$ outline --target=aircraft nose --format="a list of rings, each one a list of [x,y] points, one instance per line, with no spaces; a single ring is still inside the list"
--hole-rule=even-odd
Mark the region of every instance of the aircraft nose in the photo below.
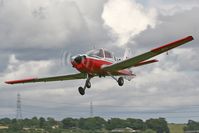
[[[82,60],[82,57],[81,56],[77,56],[74,60],[77,64],[80,64]]]
[[[74,61],[75,63],[80,64],[85,57],[86,59],[86,56],[80,56],[80,55],[76,57],[75,56]]]

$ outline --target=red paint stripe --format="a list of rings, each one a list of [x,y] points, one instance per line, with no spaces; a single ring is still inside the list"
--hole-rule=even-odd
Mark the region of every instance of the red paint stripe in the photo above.
[[[16,80],[9,81],[5,81],[5,83],[9,84],[13,84],[22,83],[34,81],[34,80],[38,78],[27,78],[29,79]]]
[[[124,70],[120,70],[116,72],[114,72],[112,73],[119,76],[120,75],[134,76],[137,76],[130,71],[131,70],[125,69]]]
[[[178,46],[193,40],[193,37],[191,36],[187,36],[189,37],[186,37],[182,39],[169,43],[157,48],[150,50],[153,52],[157,52],[165,48],[169,48],[168,49],[172,48],[176,46]]]
[[[139,63],[133,66],[136,66],[134,67],[139,66],[152,63],[158,62],[158,60],[154,59],[155,60],[144,61]]]

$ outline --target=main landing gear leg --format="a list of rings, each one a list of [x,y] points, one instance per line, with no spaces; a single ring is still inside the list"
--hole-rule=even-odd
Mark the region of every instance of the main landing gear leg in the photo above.
[[[81,87],[81,85],[78,89],[80,94],[82,95],[86,94],[85,93],[86,88],[91,88],[91,84],[90,79],[93,78],[89,75],[87,75],[87,79],[84,86],[85,87]]]
[[[124,78],[123,77],[119,77],[118,79],[109,73],[110,76],[115,80],[116,80],[119,86],[123,86],[124,82]]]

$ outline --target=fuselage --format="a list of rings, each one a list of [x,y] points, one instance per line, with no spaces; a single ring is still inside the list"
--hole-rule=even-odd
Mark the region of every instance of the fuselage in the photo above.
[[[75,68],[79,71],[83,73],[88,73],[89,75],[98,76],[106,76],[111,74],[112,75],[129,75],[127,76],[133,75],[131,70],[127,69],[117,71],[113,71],[108,73],[102,69],[104,67],[102,66],[110,65],[114,63],[116,63],[120,61],[120,59],[116,58],[112,53],[106,50],[102,49],[95,49],[90,51],[85,54],[80,55],[73,57],[73,58],[71,62],[74,68]]]

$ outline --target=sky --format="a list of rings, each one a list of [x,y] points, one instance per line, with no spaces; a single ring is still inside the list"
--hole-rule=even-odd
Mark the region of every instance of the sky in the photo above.
[[[118,117],[123,118],[131,117],[145,120],[151,118],[165,117],[168,122],[186,123],[189,119],[199,121],[199,105],[198,101],[199,91],[198,83],[199,75],[198,39],[199,35],[199,0],[169,0],[165,1],[161,0],[62,0],[0,0],[0,97],[0,118],[6,117],[15,118],[16,114],[16,104],[17,94],[20,93],[23,118],[36,116],[53,117],[59,120],[68,117],[75,117],[77,118],[90,116],[90,102],[92,101],[94,115],[106,118]],[[122,57],[126,48],[130,48],[134,56],[154,48],[189,35],[193,36],[195,40],[187,44],[170,51],[168,55],[164,54],[154,57],[160,61],[157,63],[132,69],[137,76],[131,82],[125,81],[124,87],[119,87],[117,83],[110,77],[92,79],[92,88],[87,90],[85,96],[79,95],[77,87],[84,85],[85,80],[30,84],[14,85],[7,85],[3,82],[6,80],[30,77],[41,77],[76,73],[77,71],[64,61],[66,53],[73,55],[85,52],[94,48],[105,48],[114,52],[116,56]]]

